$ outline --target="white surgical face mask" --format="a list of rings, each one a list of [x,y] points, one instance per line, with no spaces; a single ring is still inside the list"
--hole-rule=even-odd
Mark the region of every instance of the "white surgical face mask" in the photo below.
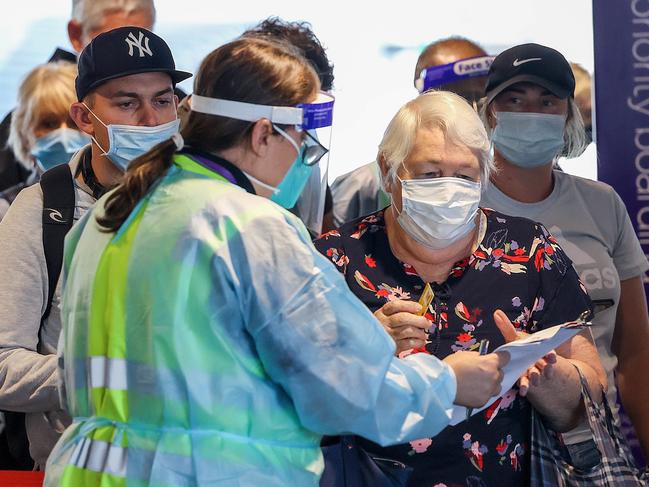
[[[402,187],[402,211],[398,214],[397,221],[408,235],[421,244],[432,249],[443,249],[465,236],[475,227],[475,217],[477,213],[481,192],[481,183],[453,177],[443,177],[441,178],[400,180]]]
[[[103,152],[102,155],[106,156],[112,162],[123,171],[126,171],[128,164],[134,159],[142,155],[159,143],[169,139],[179,132],[180,120],[176,119],[170,122],[154,126],[138,126],[111,124],[107,125],[98,117],[84,104],[97,120],[106,127],[108,134],[109,148],[107,150],[102,147],[94,137],[92,139]]]
[[[566,117],[561,115],[521,112],[500,112],[496,113],[497,123],[492,135],[492,141],[496,149],[511,163],[522,168],[534,168],[552,162],[564,146],[564,133]]]

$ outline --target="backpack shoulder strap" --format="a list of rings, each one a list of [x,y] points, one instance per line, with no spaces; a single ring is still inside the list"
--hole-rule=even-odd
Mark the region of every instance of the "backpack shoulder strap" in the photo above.
[[[42,235],[43,245],[47,268],[48,282],[48,299],[46,308],[42,318],[42,322],[49,316],[51,309],[54,294],[62,268],[64,244],[64,238],[74,223],[75,195],[75,189],[72,173],[68,164],[61,164],[49,170],[42,175],[40,182],[43,194]]]

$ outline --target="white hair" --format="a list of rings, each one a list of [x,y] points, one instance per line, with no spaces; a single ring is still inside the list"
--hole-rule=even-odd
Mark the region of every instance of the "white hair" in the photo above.
[[[379,149],[377,160],[383,158],[388,167],[387,180],[382,181],[385,189],[385,183],[395,181],[398,168],[413,150],[418,130],[423,129],[438,128],[442,130],[447,141],[452,144],[469,148],[478,158],[483,186],[488,184],[490,173],[494,168],[489,138],[477,113],[465,99],[454,93],[446,91],[428,91],[407,103],[400,109],[390,122],[384,133]]]
[[[155,16],[156,12],[153,0],[72,0],[72,18],[82,26],[84,35],[102,25],[104,20],[105,15],[109,12],[123,12],[129,14],[135,11],[142,10],[151,13],[152,25],[155,21]]]
[[[568,97],[568,111],[567,118],[564,130],[564,149],[556,156],[557,160],[560,157],[572,158],[577,157],[583,153],[587,146],[588,142],[586,137],[583,119],[575,101],[572,97]],[[486,103],[486,97],[480,101],[480,117],[489,136],[491,139],[492,131],[489,120],[489,114],[496,116],[492,108],[492,103]]]

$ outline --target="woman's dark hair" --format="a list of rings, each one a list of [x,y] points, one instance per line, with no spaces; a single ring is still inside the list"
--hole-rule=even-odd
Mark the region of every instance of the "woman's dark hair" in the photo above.
[[[316,71],[320,80],[322,90],[329,91],[332,89],[334,80],[333,65],[329,60],[326,54],[326,50],[311,28],[311,24],[307,22],[288,22],[278,17],[269,17],[253,28],[246,31],[242,34],[242,37],[258,37],[270,40],[278,40],[287,42],[300,50],[303,55],[312,65]]]
[[[255,38],[240,38],[216,49],[203,60],[194,82],[194,93],[202,96],[265,105],[294,106],[307,101],[316,94],[319,86],[317,75],[308,62],[291,45]],[[98,222],[106,231],[116,232],[138,203],[155,183],[164,175],[171,165],[176,148],[175,142],[170,139],[159,144],[143,155],[131,161],[121,183],[107,199],[104,215],[96,217]],[[217,152],[246,142],[254,123],[195,112],[191,112],[181,131],[185,144],[204,152]]]

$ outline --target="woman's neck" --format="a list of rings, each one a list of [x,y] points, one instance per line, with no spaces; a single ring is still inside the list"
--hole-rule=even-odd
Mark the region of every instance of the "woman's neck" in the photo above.
[[[385,210],[385,221],[389,244],[393,254],[397,259],[414,267],[418,274],[424,282],[432,282],[440,284],[446,281],[454,264],[459,261],[471,255],[478,230],[478,225],[466,236],[444,249],[431,249],[422,245],[406,234],[397,221],[392,205]],[[480,210],[477,217],[478,221],[482,214]]]
[[[270,185],[260,184],[260,181],[253,175],[251,170],[252,166],[251,159],[247,151],[240,145],[236,145],[236,146],[218,151],[215,151],[214,154],[226,160],[241,170],[250,181],[255,191],[256,195],[269,198],[273,195],[273,192]]]
[[[553,173],[553,162],[535,168],[525,169],[517,166],[505,160],[501,154],[496,150],[494,160],[497,169],[492,173],[491,181],[500,191],[513,200],[524,203],[536,203],[544,200],[551,194],[554,186]]]

